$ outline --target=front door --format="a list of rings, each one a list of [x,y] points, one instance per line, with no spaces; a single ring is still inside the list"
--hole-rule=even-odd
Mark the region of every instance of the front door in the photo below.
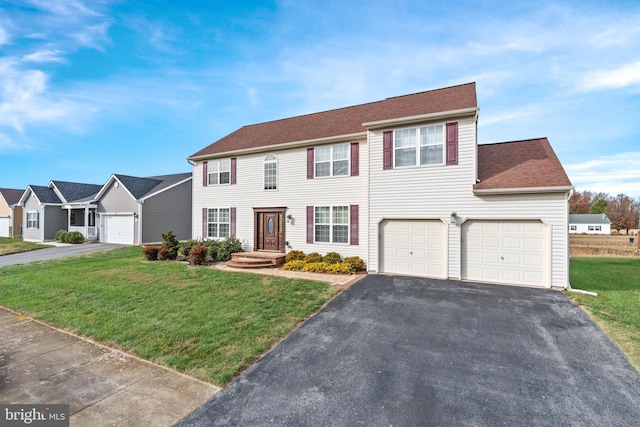
[[[273,208],[271,209],[255,209],[256,240],[255,245],[256,250],[285,252],[284,227],[285,208]]]

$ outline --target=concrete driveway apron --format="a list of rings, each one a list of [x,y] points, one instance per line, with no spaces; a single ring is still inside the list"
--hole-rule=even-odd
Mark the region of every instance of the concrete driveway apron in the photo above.
[[[640,425],[640,377],[612,343],[582,310],[557,291],[413,278],[370,275],[349,288],[292,334],[232,384],[176,425],[183,426],[250,425],[414,426],[418,425],[601,426]]]

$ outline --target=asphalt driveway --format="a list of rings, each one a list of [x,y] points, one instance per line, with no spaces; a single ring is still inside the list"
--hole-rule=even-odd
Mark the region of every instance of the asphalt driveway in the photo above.
[[[0,267],[19,264],[24,264],[33,262],[42,261],[76,255],[122,247],[125,245],[101,243],[90,243],[88,244],[72,244],[41,249],[26,252],[0,256]]]
[[[232,384],[176,425],[183,426],[246,425],[320,425],[413,426],[417,425],[602,426],[638,425],[640,418],[640,377],[618,350],[585,313],[557,291],[401,277],[370,275],[353,285],[291,335]]]

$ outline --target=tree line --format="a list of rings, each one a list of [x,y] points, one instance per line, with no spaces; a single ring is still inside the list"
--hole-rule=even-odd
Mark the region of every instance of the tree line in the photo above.
[[[607,193],[598,192],[596,193],[586,190],[584,191],[575,191],[569,200],[569,212],[572,214],[600,214],[604,213],[610,219],[611,223],[612,229],[635,229],[639,228],[640,200],[635,200],[625,194],[619,194],[616,196],[611,196]]]

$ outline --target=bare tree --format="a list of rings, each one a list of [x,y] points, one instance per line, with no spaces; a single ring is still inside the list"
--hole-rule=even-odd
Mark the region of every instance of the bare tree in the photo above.
[[[621,229],[630,229],[635,228],[638,224],[638,216],[640,208],[640,203],[631,198],[625,194],[618,194],[617,196],[609,201],[605,212],[612,223],[612,228],[620,230]]]
[[[581,192],[577,191],[573,193],[569,200],[569,212],[572,214],[587,214],[590,207],[592,203],[593,194],[586,190]]]

